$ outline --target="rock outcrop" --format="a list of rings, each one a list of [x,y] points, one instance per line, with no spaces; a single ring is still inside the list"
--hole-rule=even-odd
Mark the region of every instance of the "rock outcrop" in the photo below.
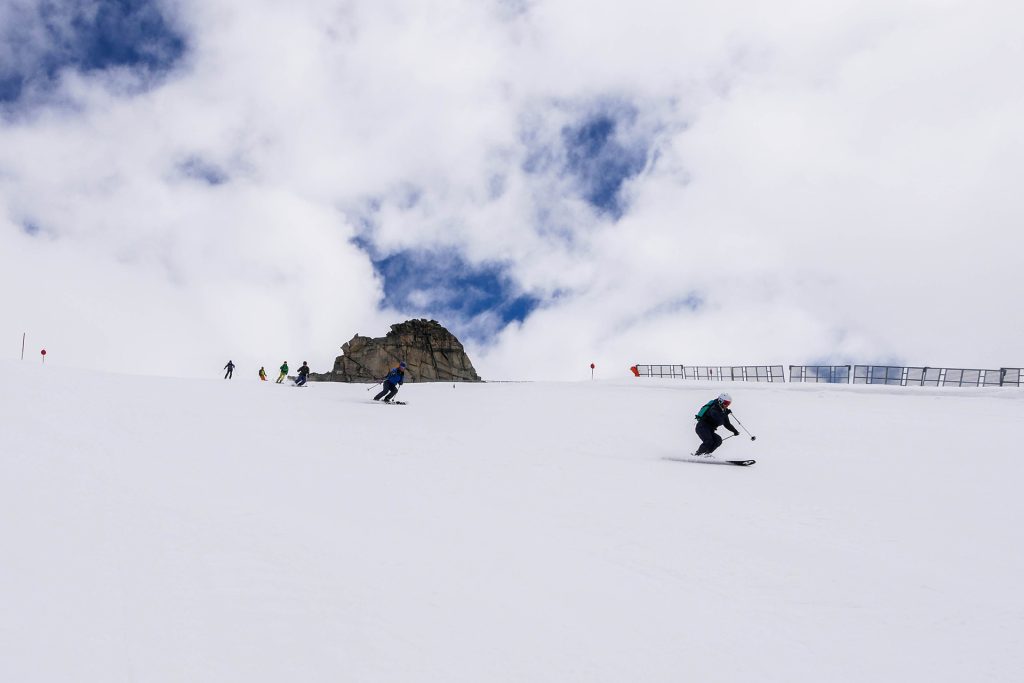
[[[463,347],[457,338],[435,320],[410,320],[393,326],[384,338],[372,338],[356,335],[341,347],[343,355],[337,357],[332,371],[327,373],[312,373],[309,378],[314,381],[377,382],[402,360],[407,364],[406,382],[453,381],[481,381]]]

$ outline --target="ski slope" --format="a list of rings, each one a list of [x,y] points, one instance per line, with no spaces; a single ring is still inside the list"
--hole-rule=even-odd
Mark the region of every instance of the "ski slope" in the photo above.
[[[724,385],[638,378],[596,382],[406,385],[399,394],[407,407],[373,404],[365,385],[314,384],[302,389],[243,379],[241,367],[232,381],[109,375],[0,362],[5,379],[0,399],[0,680],[16,682],[265,682],[780,681],[1018,681],[1024,668],[1024,554],[1017,525],[1024,516],[1018,436],[1024,424],[1024,391],[731,384],[735,413],[756,437],[726,440],[722,454],[759,461],[748,468],[670,461],[695,449],[692,413]]]

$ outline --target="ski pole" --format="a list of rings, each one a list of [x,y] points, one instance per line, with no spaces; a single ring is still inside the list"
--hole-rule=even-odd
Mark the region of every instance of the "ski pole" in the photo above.
[[[750,437],[752,441],[756,440],[756,436],[751,435],[750,433],[745,427],[739,419],[733,413],[733,417],[736,421],[741,427]]]
[[[382,382],[379,382],[371,386],[366,390],[369,391],[382,384]]]

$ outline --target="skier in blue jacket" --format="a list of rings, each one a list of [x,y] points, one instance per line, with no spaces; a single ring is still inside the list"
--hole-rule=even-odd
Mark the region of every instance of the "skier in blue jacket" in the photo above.
[[[374,402],[383,398],[385,403],[390,403],[397,392],[399,387],[404,381],[404,376],[406,369],[406,363],[401,361],[399,365],[391,370],[383,381],[383,390],[374,397]]]

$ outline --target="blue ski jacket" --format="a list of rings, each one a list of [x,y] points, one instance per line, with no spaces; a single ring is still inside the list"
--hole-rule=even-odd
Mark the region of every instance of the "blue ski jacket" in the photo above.
[[[404,381],[404,374],[400,367],[395,367],[388,374],[384,381],[396,386],[401,385]]]

